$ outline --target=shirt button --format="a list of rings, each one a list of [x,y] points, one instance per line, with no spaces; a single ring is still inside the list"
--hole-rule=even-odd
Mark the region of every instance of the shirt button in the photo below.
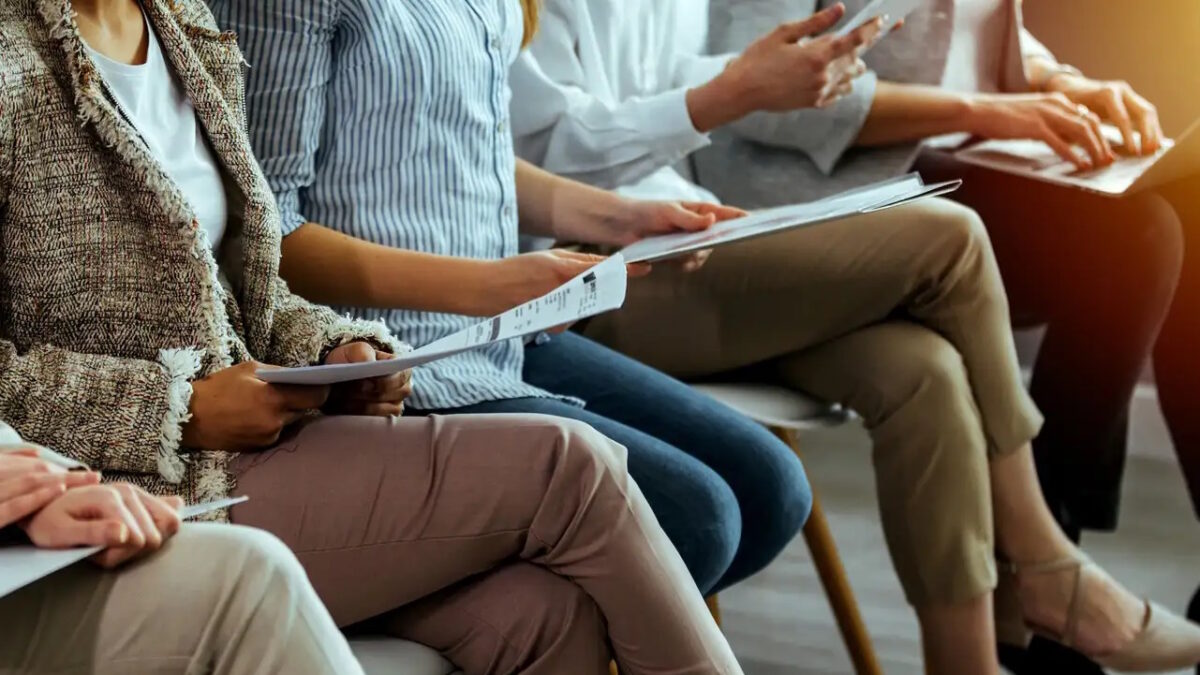
[[[499,51],[501,46],[500,39],[494,35],[489,38],[489,46],[494,50]]]
[[[506,205],[503,209],[503,215],[507,218],[511,218],[514,214],[514,208],[510,205]]]
[[[504,121],[500,121],[496,127],[498,133],[505,133],[507,130],[507,123]]]

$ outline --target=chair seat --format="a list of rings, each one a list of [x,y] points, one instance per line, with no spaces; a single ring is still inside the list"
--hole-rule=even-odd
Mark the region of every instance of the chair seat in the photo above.
[[[359,660],[366,675],[450,675],[460,673],[435,651],[421,645],[399,639],[380,636],[364,636],[350,640],[352,651]]]
[[[732,383],[694,383],[693,388],[718,400],[757,422],[766,426],[794,430],[802,430],[843,424],[852,417],[852,413],[838,405],[823,402],[801,393],[775,385],[756,383]]]

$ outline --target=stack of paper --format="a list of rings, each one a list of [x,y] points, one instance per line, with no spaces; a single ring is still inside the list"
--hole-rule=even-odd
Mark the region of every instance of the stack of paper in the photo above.
[[[83,560],[102,550],[101,547],[93,547],[58,550],[40,549],[30,545],[17,545],[13,546],[0,546],[0,598],[10,593],[64,568]],[[180,513],[181,517],[186,520],[220,509],[229,507],[247,501],[248,497],[236,497],[185,507]]]
[[[961,185],[961,181],[953,181],[926,186],[920,176],[916,173],[894,179],[877,183],[812,202],[775,208],[757,212],[745,217],[721,222],[702,232],[669,234],[645,239],[623,249],[620,254],[630,263],[659,261],[706,249],[715,248],[748,239],[885,209],[953,191]]]
[[[546,295],[391,360],[348,364],[340,364],[284,369],[261,369],[256,373],[261,380],[278,384],[311,385],[325,385],[390,375],[479,347],[548,330],[618,308],[624,303],[627,285],[627,268],[623,258],[619,255],[609,258]]]

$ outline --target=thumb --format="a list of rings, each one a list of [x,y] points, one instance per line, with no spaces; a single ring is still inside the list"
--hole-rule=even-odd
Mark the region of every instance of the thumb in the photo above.
[[[782,24],[777,29],[777,33],[785,43],[795,43],[804,38],[820,34],[831,28],[844,16],[845,8],[841,2],[818,12],[803,20]]]
[[[666,211],[666,223],[671,230],[700,231],[710,228],[716,221],[716,216],[710,213],[697,213],[678,204],[673,204],[670,209]]]

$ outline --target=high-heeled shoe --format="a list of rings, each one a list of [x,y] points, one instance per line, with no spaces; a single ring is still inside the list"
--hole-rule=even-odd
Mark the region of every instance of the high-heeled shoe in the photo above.
[[[1044,563],[1024,564],[1000,562],[1000,582],[995,595],[997,637],[1003,643],[1026,647],[1034,633],[1074,649],[1084,589],[1084,569],[1095,564],[1085,556],[1080,555]],[[1200,664],[1200,626],[1184,619],[1155,603],[1144,599],[1145,612],[1142,624],[1136,636],[1118,651],[1102,654],[1084,654],[1105,668],[1132,673],[1160,672],[1184,669]],[[1073,571],[1073,585],[1064,626],[1061,631],[1051,627],[1034,625],[1024,618],[1017,590],[1019,576],[1034,574],[1051,574]]]

